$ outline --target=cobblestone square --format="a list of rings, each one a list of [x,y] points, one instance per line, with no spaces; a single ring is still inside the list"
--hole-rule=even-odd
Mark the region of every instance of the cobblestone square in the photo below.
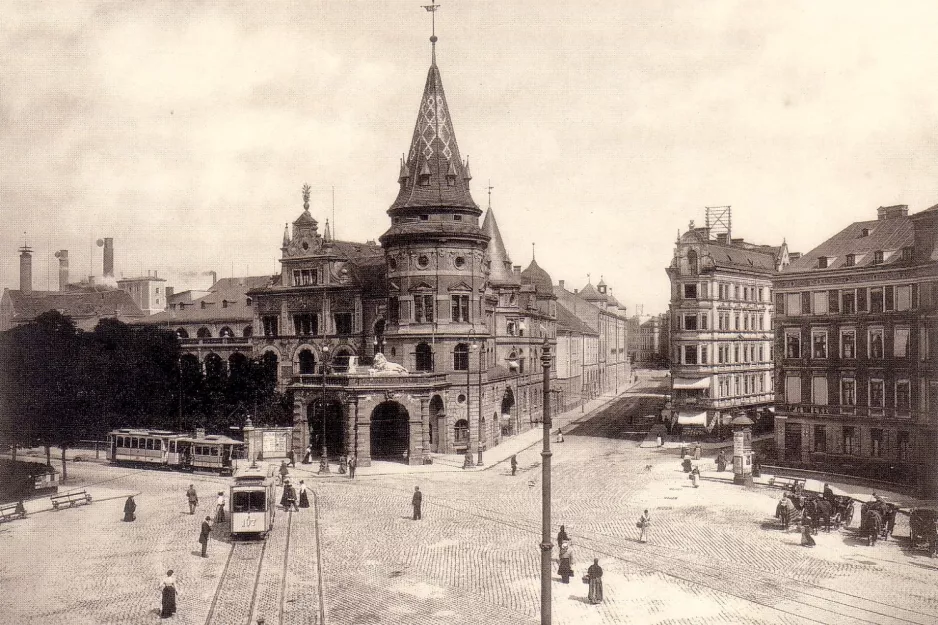
[[[94,462],[74,464],[75,487],[85,487],[96,496],[93,504],[54,512],[32,509],[29,518],[0,526],[0,574],[5,592],[0,604],[3,623],[125,624],[158,622],[159,579],[171,567],[179,580],[179,608],[174,623],[253,623],[262,615],[268,623],[320,623],[320,606],[326,623],[535,623],[539,621],[540,455],[537,445],[518,453],[518,476],[496,458],[482,471],[365,472],[354,480],[338,476],[320,478],[300,465],[293,473],[312,485],[318,505],[293,513],[278,511],[275,528],[266,542],[231,544],[224,526],[215,529],[206,560],[198,557],[198,525],[228,478],[116,467]],[[680,468],[676,449],[645,449],[628,437],[609,437],[609,430],[624,411],[648,412],[638,393],[618,398],[580,423],[565,426],[566,441],[553,446],[553,534],[562,522],[573,540],[575,577],[562,585],[554,567],[553,618],[554,623],[938,623],[937,564],[923,552],[911,552],[900,539],[865,547],[848,531],[820,532],[814,549],[801,548],[798,531],[780,531],[773,517],[779,491],[763,487],[744,488],[706,477],[695,490]],[[590,606],[580,577],[595,556],[604,568],[605,603]],[[424,493],[423,520],[411,521],[410,495],[417,484]],[[639,543],[635,521],[648,508],[653,522],[648,543]],[[121,523],[123,499],[137,493],[137,522]],[[195,484],[201,499],[196,515],[188,516],[184,492],[189,483]],[[712,466],[712,453],[700,461],[701,468]]]

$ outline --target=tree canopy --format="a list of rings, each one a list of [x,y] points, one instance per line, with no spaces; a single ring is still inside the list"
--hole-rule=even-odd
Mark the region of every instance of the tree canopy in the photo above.
[[[258,424],[290,424],[292,407],[289,398],[276,391],[276,371],[269,362],[237,354],[226,361],[213,354],[201,365],[194,355],[182,354],[174,332],[144,325],[128,325],[114,319],[103,319],[91,333],[78,330],[70,318],[52,310],[23,325],[0,334],[0,435],[6,443],[27,446],[41,445],[71,447],[80,439],[99,439],[116,427],[140,427],[187,431],[201,426],[212,432],[225,433],[229,427],[242,425],[246,416],[251,415]]]

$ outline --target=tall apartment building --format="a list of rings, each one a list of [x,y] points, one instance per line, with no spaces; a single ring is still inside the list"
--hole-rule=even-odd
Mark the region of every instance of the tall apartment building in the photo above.
[[[938,399],[938,205],[909,217],[907,205],[879,207],[877,220],[854,222],[775,276],[777,369],[779,393],[776,421],[776,442],[782,459],[807,466],[918,485],[926,496],[934,496],[938,489],[935,453]]]
[[[731,239],[729,231],[717,233],[712,237],[710,227],[694,227],[692,221],[689,230],[678,239],[671,265],[666,270],[671,281],[670,330],[673,415],[679,424],[711,428],[720,423],[726,423],[741,410],[753,416],[772,405],[775,399],[773,386],[772,279],[778,271],[789,263],[787,244],[774,247],[748,243],[741,239]]]

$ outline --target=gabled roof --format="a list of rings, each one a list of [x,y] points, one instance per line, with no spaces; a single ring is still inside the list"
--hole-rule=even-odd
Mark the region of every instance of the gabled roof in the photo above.
[[[873,265],[874,252],[883,251],[883,262],[876,265],[889,265],[901,262],[901,248],[913,246],[914,232],[912,217],[902,216],[888,219],[854,222],[795,261],[782,271],[786,273],[812,271],[822,272],[845,267],[847,254],[854,254],[856,267],[868,267]],[[828,259],[826,268],[818,268],[818,260],[821,256]]]
[[[464,207],[482,213],[470,195],[468,165],[462,161],[456,140],[439,70],[436,64],[434,47],[434,56],[428,74],[418,113],[410,148],[401,168],[399,194],[388,212],[393,213],[401,209],[424,207]],[[422,174],[429,174],[429,184],[421,184]]]
[[[9,300],[12,305],[13,314],[12,321],[17,323],[30,321],[45,312],[56,310],[76,320],[95,318],[134,318],[147,316],[126,291],[115,289],[100,290],[96,289],[61,291],[32,291],[8,290]]]
[[[586,324],[592,331],[599,332],[599,321],[602,311],[596,305],[585,300],[578,294],[574,294],[559,286],[555,286],[553,290],[554,294],[557,297],[558,311],[561,306],[578,318],[582,322]]]
[[[589,283],[581,289],[578,294],[580,298],[590,302],[602,301],[606,301],[606,296],[602,294],[590,283]]]
[[[706,227],[690,230],[681,237],[682,243],[695,243],[699,249],[699,256],[702,268],[740,268],[774,272],[778,264],[778,256],[782,248],[778,246],[757,245],[741,242],[741,238],[735,242],[722,243],[709,238]]]
[[[253,308],[247,304],[247,292],[253,289],[262,288],[271,284],[273,276],[265,276],[234,277],[218,279],[209,289],[208,294],[195,298],[190,302],[182,302],[183,308],[178,301],[175,309],[170,308],[150,316],[144,322],[148,324],[177,324],[208,322],[249,322],[253,317]]]
[[[492,209],[489,208],[484,219],[482,227],[483,233],[490,237],[488,252],[491,266],[490,271],[490,282],[494,285],[515,285],[520,283],[518,277],[512,270],[511,261],[503,241]]]
[[[580,334],[592,336],[598,336],[598,332],[583,321],[571,311],[567,309],[563,302],[558,302],[557,309],[557,328],[558,332],[568,332],[572,334]]]

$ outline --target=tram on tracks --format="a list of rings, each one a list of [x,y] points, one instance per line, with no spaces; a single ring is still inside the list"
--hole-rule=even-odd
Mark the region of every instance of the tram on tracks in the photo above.
[[[216,471],[222,474],[232,474],[237,460],[243,456],[244,442],[221,435],[205,435],[199,431],[195,436],[164,430],[156,430],[123,428],[110,432],[107,436],[107,459],[114,464],[145,465],[186,470],[201,470]]]
[[[264,467],[253,463],[249,466],[239,469],[234,476],[234,482],[230,489],[229,495],[232,536],[240,538],[263,538],[272,529],[276,510],[276,484],[274,467]]]

